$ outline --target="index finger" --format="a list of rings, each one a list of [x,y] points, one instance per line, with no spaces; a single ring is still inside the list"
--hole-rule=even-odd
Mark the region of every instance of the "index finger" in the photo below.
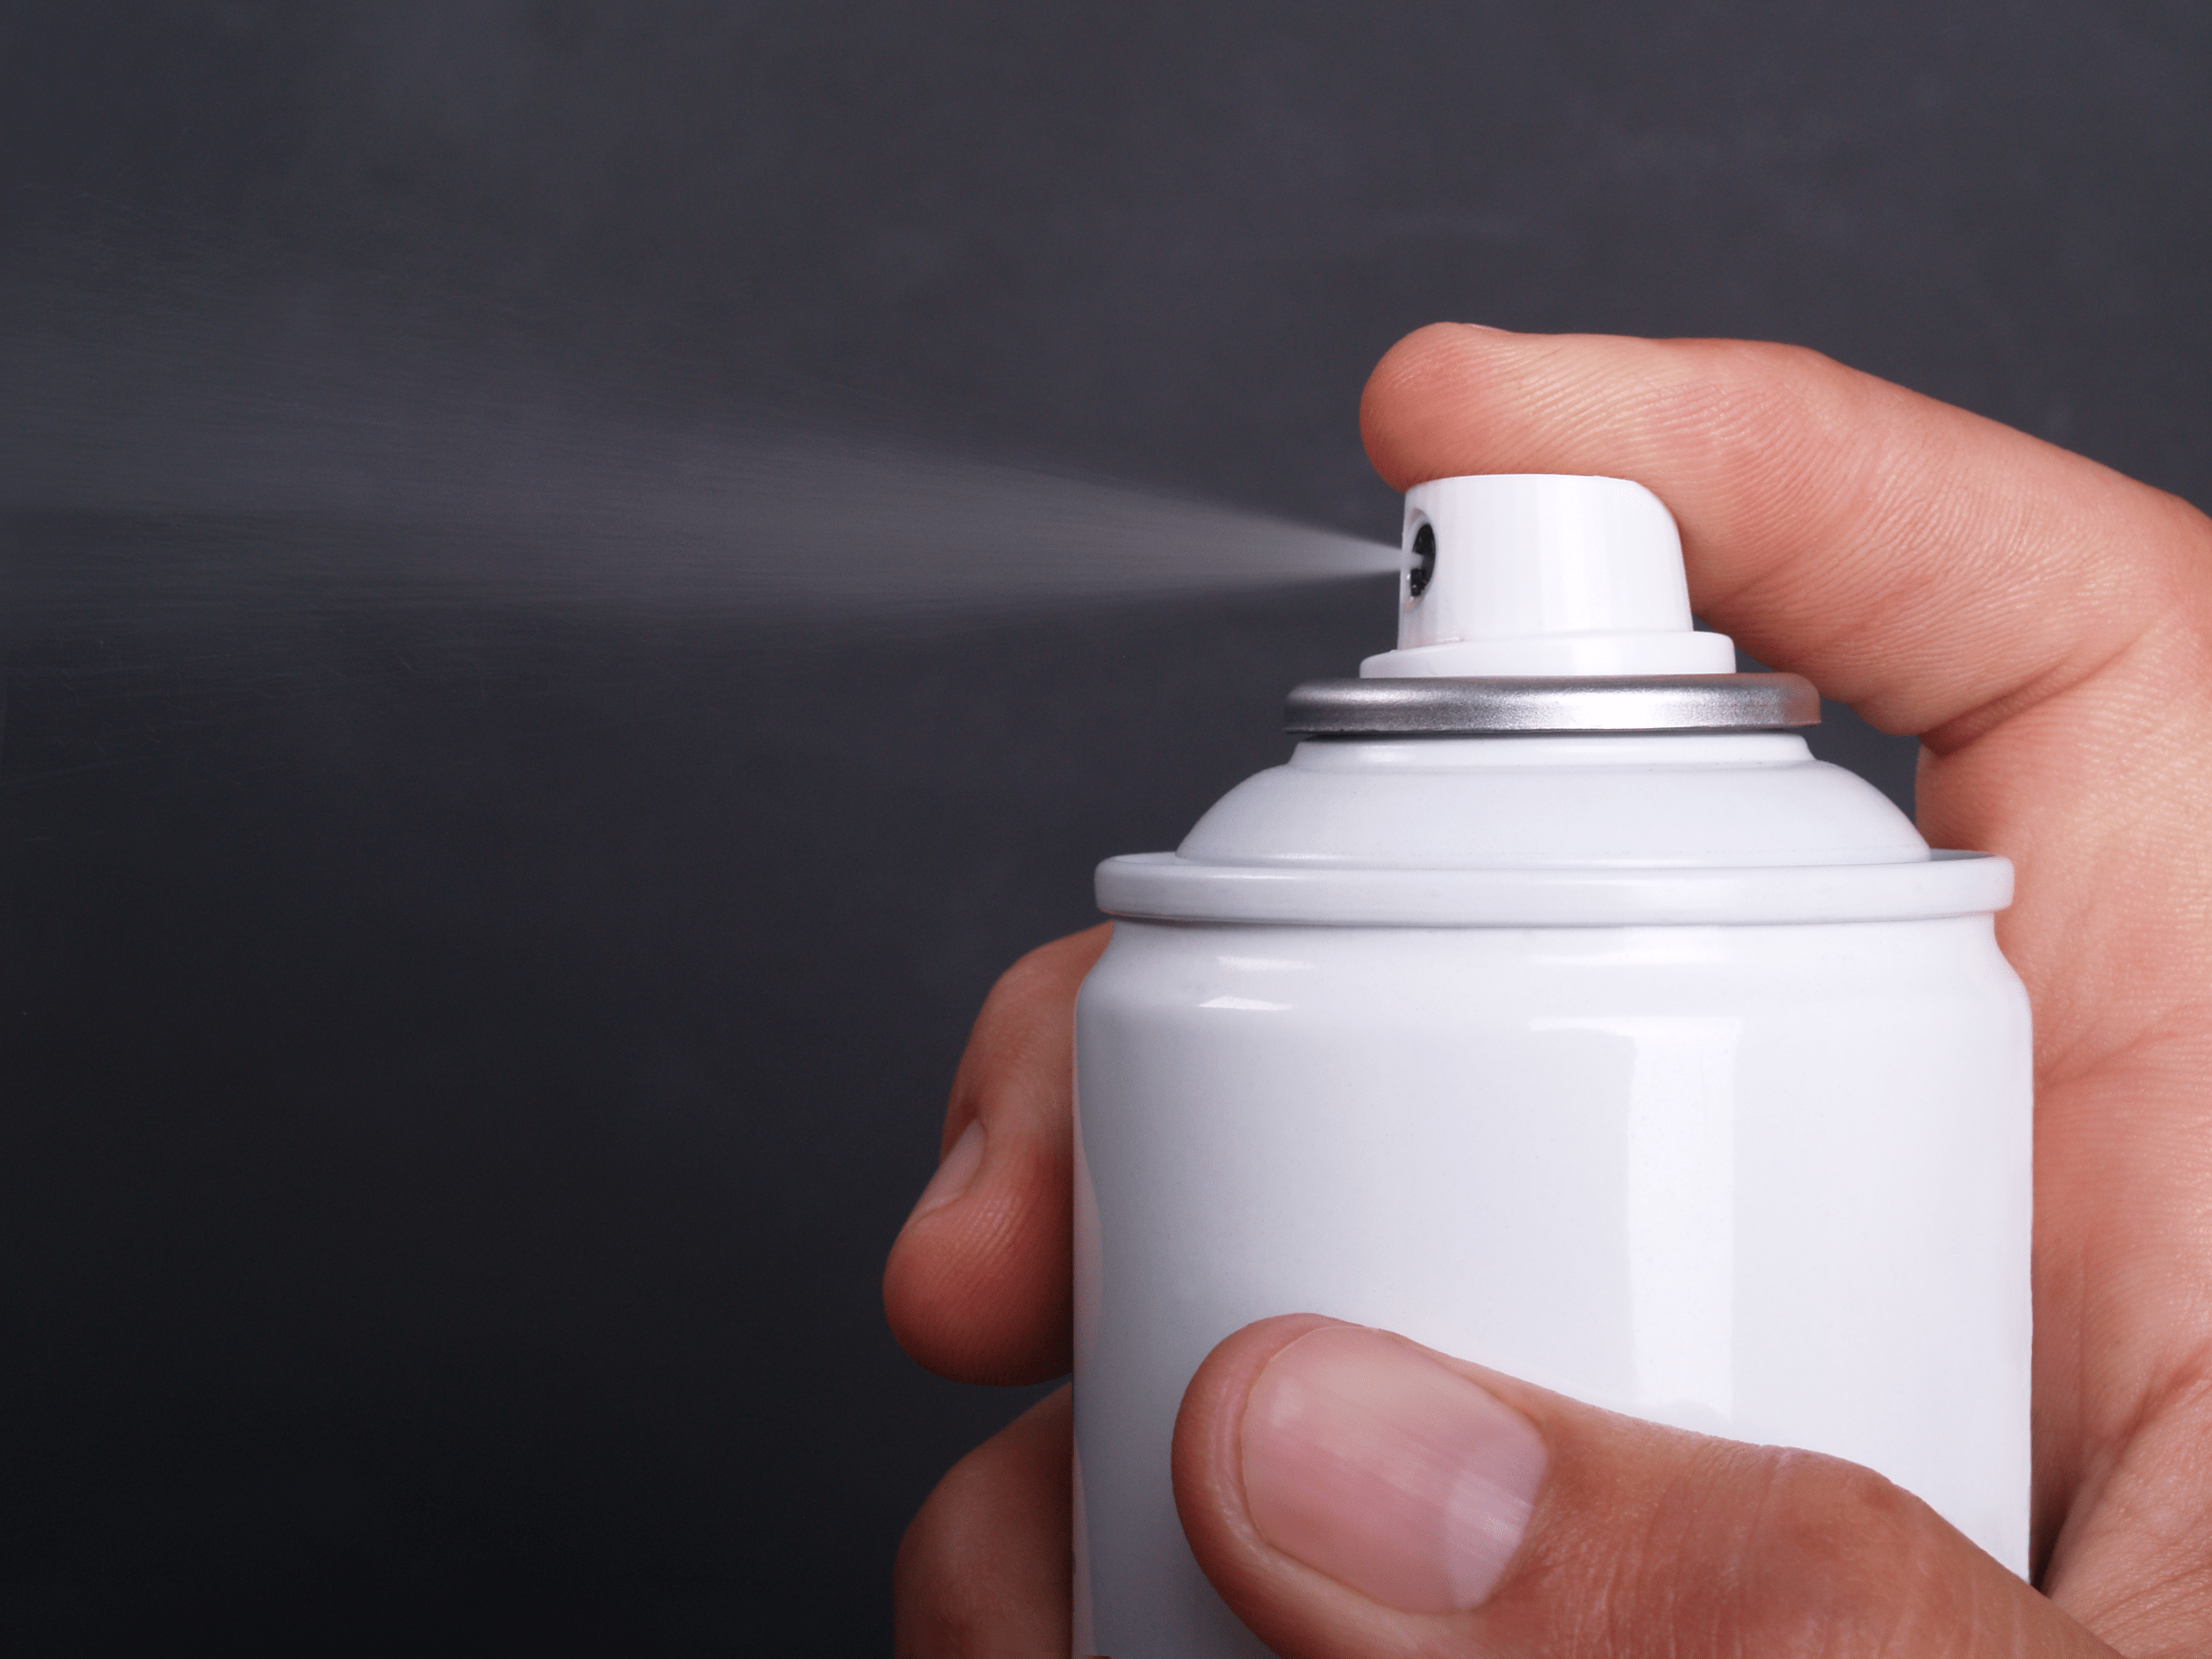
[[[1652,489],[1677,516],[1697,608],[1761,659],[1802,672],[1881,727],[1923,736],[1919,817],[1933,842],[2005,853],[2020,866],[2021,902],[2000,921],[2008,951],[2037,997],[2039,1050],[2047,1075],[2089,1070],[2154,1032],[2186,1032],[2191,1065],[2212,1054],[2212,872],[2198,851],[2212,784],[2212,524],[2186,503],[2051,445],[1795,348],[1741,342],[1527,336],[1442,324],[1413,333],[1384,356],[1365,388],[1361,421],[1371,459],[1392,484],[1472,472],[1541,471],[1627,477]]]
[[[1676,514],[1699,611],[1763,659],[1803,672],[1887,729],[1925,734],[1937,750],[1953,748],[2021,707],[2065,690],[2156,636],[2203,632],[2212,602],[2212,527],[2187,503],[2018,432],[1792,347],[1747,342],[1512,335],[1462,325],[1433,325],[1401,341],[1374,370],[1362,401],[1362,430],[1375,466],[1395,488],[1455,473],[1528,471],[1600,474],[1644,483]]]

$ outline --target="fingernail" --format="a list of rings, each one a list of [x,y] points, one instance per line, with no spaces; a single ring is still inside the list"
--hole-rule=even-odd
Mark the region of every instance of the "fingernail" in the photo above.
[[[980,1120],[971,1120],[949,1150],[920,1196],[908,1219],[908,1224],[957,1200],[967,1189],[981,1164],[986,1139]]]
[[[1543,1443],[1530,1422],[1477,1385],[1396,1340],[1370,1330],[1341,1325],[1315,1329],[1289,1344],[1263,1368],[1246,1403],[1241,1430],[1243,1471],[1249,1515],[1262,1537],[1274,1547],[1382,1603],[1405,1611],[1431,1613],[1474,1607],[1497,1585],[1523,1534],[1547,1465]]]

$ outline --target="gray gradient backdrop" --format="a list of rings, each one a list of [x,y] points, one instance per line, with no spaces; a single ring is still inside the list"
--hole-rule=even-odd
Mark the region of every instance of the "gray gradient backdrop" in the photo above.
[[[895,616],[847,628],[725,593],[628,598],[661,539],[574,507],[605,484],[620,521],[672,432],[738,453],[763,432],[842,433],[1156,488],[1374,538],[1395,528],[1353,425],[1364,374],[1395,336],[1425,321],[1790,339],[2051,438],[2202,502],[2212,499],[2212,13],[2183,0],[1379,4],[576,3],[574,0],[18,0],[0,12],[0,483],[8,709],[0,763],[0,1641],[21,1652],[112,1651],[125,1639],[380,1652],[437,1640],[590,1652],[883,1651],[890,1553],[937,1472],[1024,1400],[921,1376],[880,1328],[880,1255],[932,1164],[944,1089],[975,1005],[1014,954],[1085,921],[1097,858],[1169,844],[1222,788],[1282,755],[1280,691],[1388,641],[1387,600],[1372,582]],[[751,548],[834,594],[896,554],[897,526],[819,533],[797,522]],[[1823,740],[1909,792],[1911,745],[1840,726]],[[616,598],[544,600],[537,573],[583,562]]]

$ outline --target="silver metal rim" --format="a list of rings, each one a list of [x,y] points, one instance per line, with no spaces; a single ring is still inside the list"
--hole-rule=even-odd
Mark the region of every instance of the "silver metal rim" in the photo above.
[[[1318,737],[1419,737],[1501,733],[1582,732],[1605,733],[1757,730],[1808,726],[1820,722],[1820,696],[1811,683],[1792,673],[1764,673],[1607,678],[1316,679],[1295,687],[1286,702],[1286,728],[1292,734]]]

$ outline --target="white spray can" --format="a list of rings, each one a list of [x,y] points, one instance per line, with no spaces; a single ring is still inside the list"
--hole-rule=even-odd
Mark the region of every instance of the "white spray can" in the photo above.
[[[1610,478],[1503,476],[1440,479],[1407,495],[1399,649],[1291,694],[1292,760],[1232,790],[1172,853],[1110,859],[1097,872],[1100,907],[1119,920],[1078,1004],[1076,1653],[1126,1659],[1222,1659],[1266,1653],[1212,1592],[1183,1541],[1170,1487],[1170,1437],[1184,1386],[1214,1344],[1256,1318],[1309,1311],[1382,1328],[1613,1410],[1741,1440],[1805,1447],[1867,1464],[1914,1492],[2016,1572],[2027,1565],[2031,1091],[2027,999],[1994,940],[2012,872],[2002,857],[1932,851],[1885,798],[1785,729],[1818,720],[1814,688],[1792,675],[1736,675],[1728,639],[1693,630],[1674,520],[1642,486]]]

